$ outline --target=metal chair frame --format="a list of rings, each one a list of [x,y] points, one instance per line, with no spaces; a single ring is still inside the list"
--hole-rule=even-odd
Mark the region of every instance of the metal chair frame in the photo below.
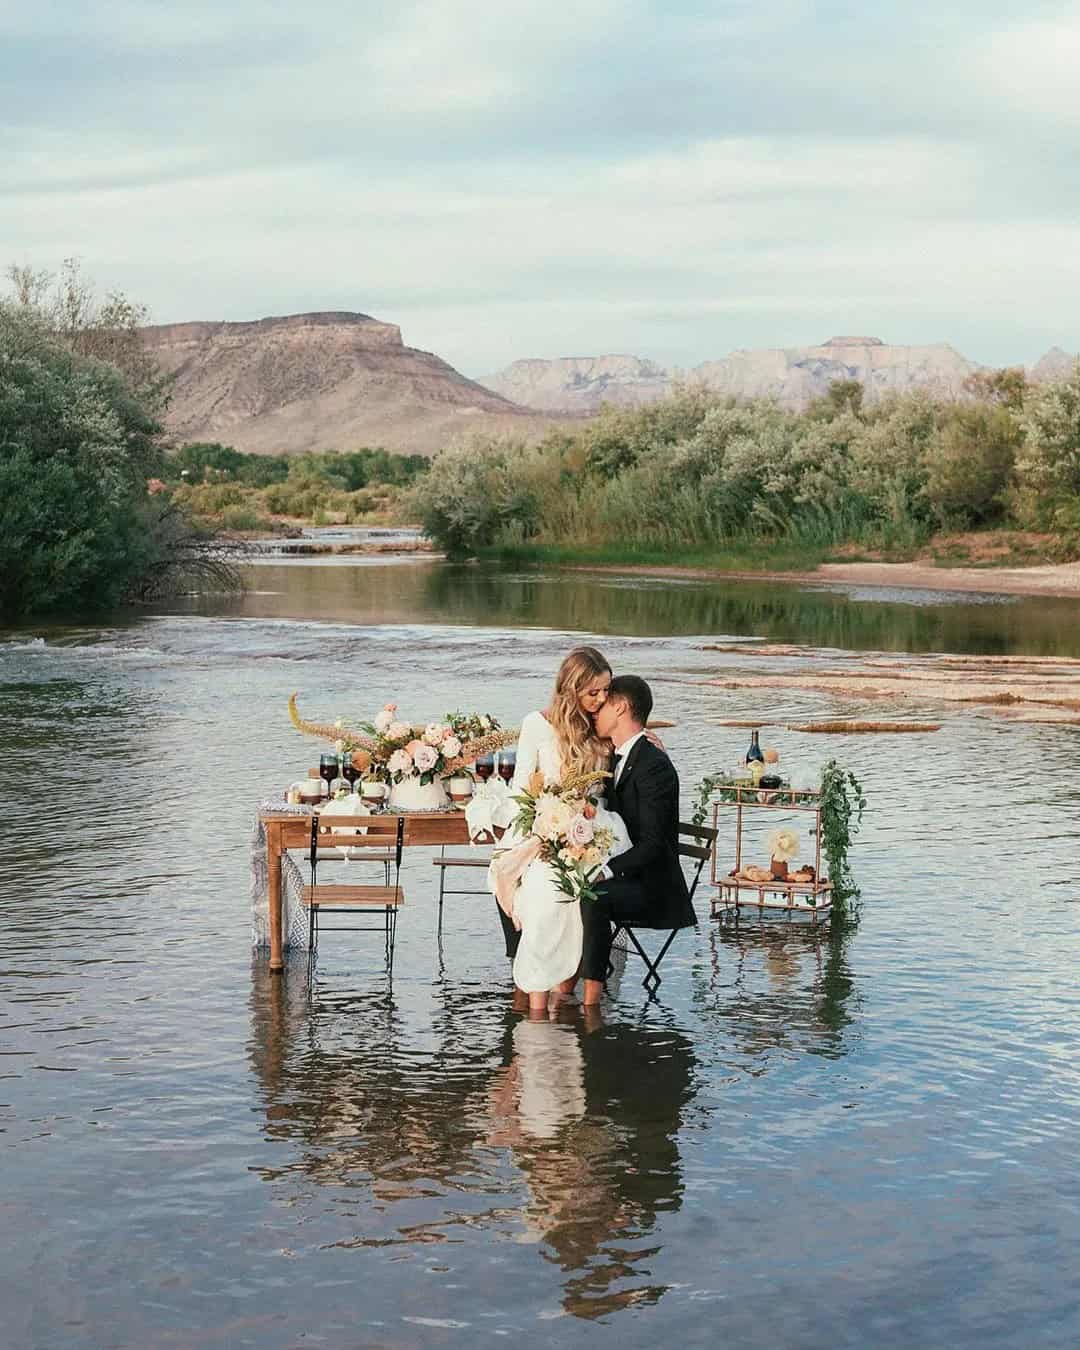
[[[718,831],[714,828],[679,822],[679,832],[680,839],[677,848],[678,856],[694,858],[697,862],[689,889],[689,899],[693,899],[706,863],[712,856]],[[650,958],[637,936],[635,928],[651,927],[647,925],[633,925],[622,922],[614,925],[612,936],[613,944],[621,931],[625,933],[636,954],[642,958],[647,970],[642,985],[653,994],[662,981],[658,968],[680,929],[675,928],[670,931],[655,959]],[[692,843],[681,841],[684,835],[706,843]]]
[[[405,836],[405,820],[403,816],[396,816],[396,828],[385,818],[367,819],[363,828],[376,830],[389,836],[393,831],[395,838],[393,853],[394,879],[392,889],[389,883],[390,862],[386,862],[387,882],[385,889],[394,891],[393,901],[383,905],[383,923],[375,925],[322,925],[319,913],[342,914],[356,913],[356,906],[334,905],[332,899],[323,905],[315,899],[318,889],[317,870],[321,855],[326,855],[325,839],[320,848],[320,819],[317,813],[312,816],[309,852],[312,898],[308,905],[309,915],[309,959],[315,955],[320,931],[382,931],[384,935],[384,951],[388,972],[392,974],[396,937],[397,912],[404,899],[400,884],[400,869]],[[340,817],[334,817],[335,826],[340,829]],[[325,889],[332,895],[334,887],[330,886]]]
[[[432,861],[434,866],[439,869],[439,881],[437,931],[441,935],[443,918],[444,897],[450,895],[481,895],[490,894],[486,887],[482,889],[451,889],[446,886],[446,872],[448,867],[461,867],[478,869],[482,867],[486,869],[490,862],[490,857],[479,858],[467,857],[447,857],[445,845],[440,848],[440,856]]]

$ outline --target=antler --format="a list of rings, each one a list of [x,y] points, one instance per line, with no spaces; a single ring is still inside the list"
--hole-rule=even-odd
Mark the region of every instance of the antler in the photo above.
[[[296,701],[298,694],[294,692],[289,699],[288,708],[291,721],[298,731],[304,734],[333,742],[341,741],[345,748],[372,750],[376,743],[373,738],[357,730],[335,725],[323,724],[307,721],[300,716]]]

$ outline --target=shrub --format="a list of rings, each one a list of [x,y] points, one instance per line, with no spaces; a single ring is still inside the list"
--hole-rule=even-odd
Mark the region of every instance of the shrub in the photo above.
[[[1067,380],[1037,387],[1027,394],[1019,419],[1022,441],[1016,460],[1017,510],[1024,522],[1036,526],[1052,523],[1055,514],[1080,494],[1080,367],[1080,363]]]
[[[1020,428],[1016,418],[1004,406],[989,404],[955,405],[947,411],[939,432],[926,448],[926,496],[938,524],[946,528],[959,528],[991,522],[1001,517],[1021,438]]]
[[[502,529],[516,521],[521,538],[532,538],[540,519],[539,502],[523,480],[522,466],[527,450],[520,444],[491,439],[476,438],[468,443],[441,451],[414,490],[410,502],[426,534],[452,558],[461,558],[496,542]]]

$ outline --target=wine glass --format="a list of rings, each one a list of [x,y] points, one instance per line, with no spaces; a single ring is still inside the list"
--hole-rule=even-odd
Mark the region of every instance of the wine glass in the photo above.
[[[492,776],[495,766],[494,754],[486,754],[478,757],[475,762],[475,772],[477,777],[484,783]]]
[[[502,750],[499,755],[498,773],[508,786],[512,781],[516,766],[516,753],[511,750]]]
[[[360,778],[360,770],[353,764],[351,752],[346,752],[342,755],[341,770],[341,775],[349,784],[350,790],[354,789],[356,781]]]
[[[334,753],[324,753],[320,755],[319,776],[327,783],[327,792],[331,792],[331,785],[338,775],[338,756]]]

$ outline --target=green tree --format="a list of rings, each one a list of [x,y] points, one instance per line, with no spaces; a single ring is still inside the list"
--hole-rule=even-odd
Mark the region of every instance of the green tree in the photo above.
[[[1018,422],[1005,405],[985,403],[970,405],[955,405],[946,412],[943,425],[936,437],[929,442],[925,451],[926,495],[939,525],[946,527],[964,527],[989,523],[1002,515],[1021,437]]]
[[[48,276],[15,270],[13,300],[0,300],[0,520],[0,620],[13,621],[37,612],[98,608],[200,574],[236,582],[218,549],[191,528],[164,493],[151,494],[148,481],[160,473],[163,461],[159,441],[163,383],[126,341],[137,309],[118,296],[96,309],[73,277],[48,299]]]
[[[1076,514],[1076,502],[1080,494],[1080,366],[1079,362],[1070,377],[1064,380],[1036,387],[1028,393],[1019,421],[1023,439],[1016,463],[1018,513],[1027,524],[1048,526],[1064,510],[1071,520]]]

